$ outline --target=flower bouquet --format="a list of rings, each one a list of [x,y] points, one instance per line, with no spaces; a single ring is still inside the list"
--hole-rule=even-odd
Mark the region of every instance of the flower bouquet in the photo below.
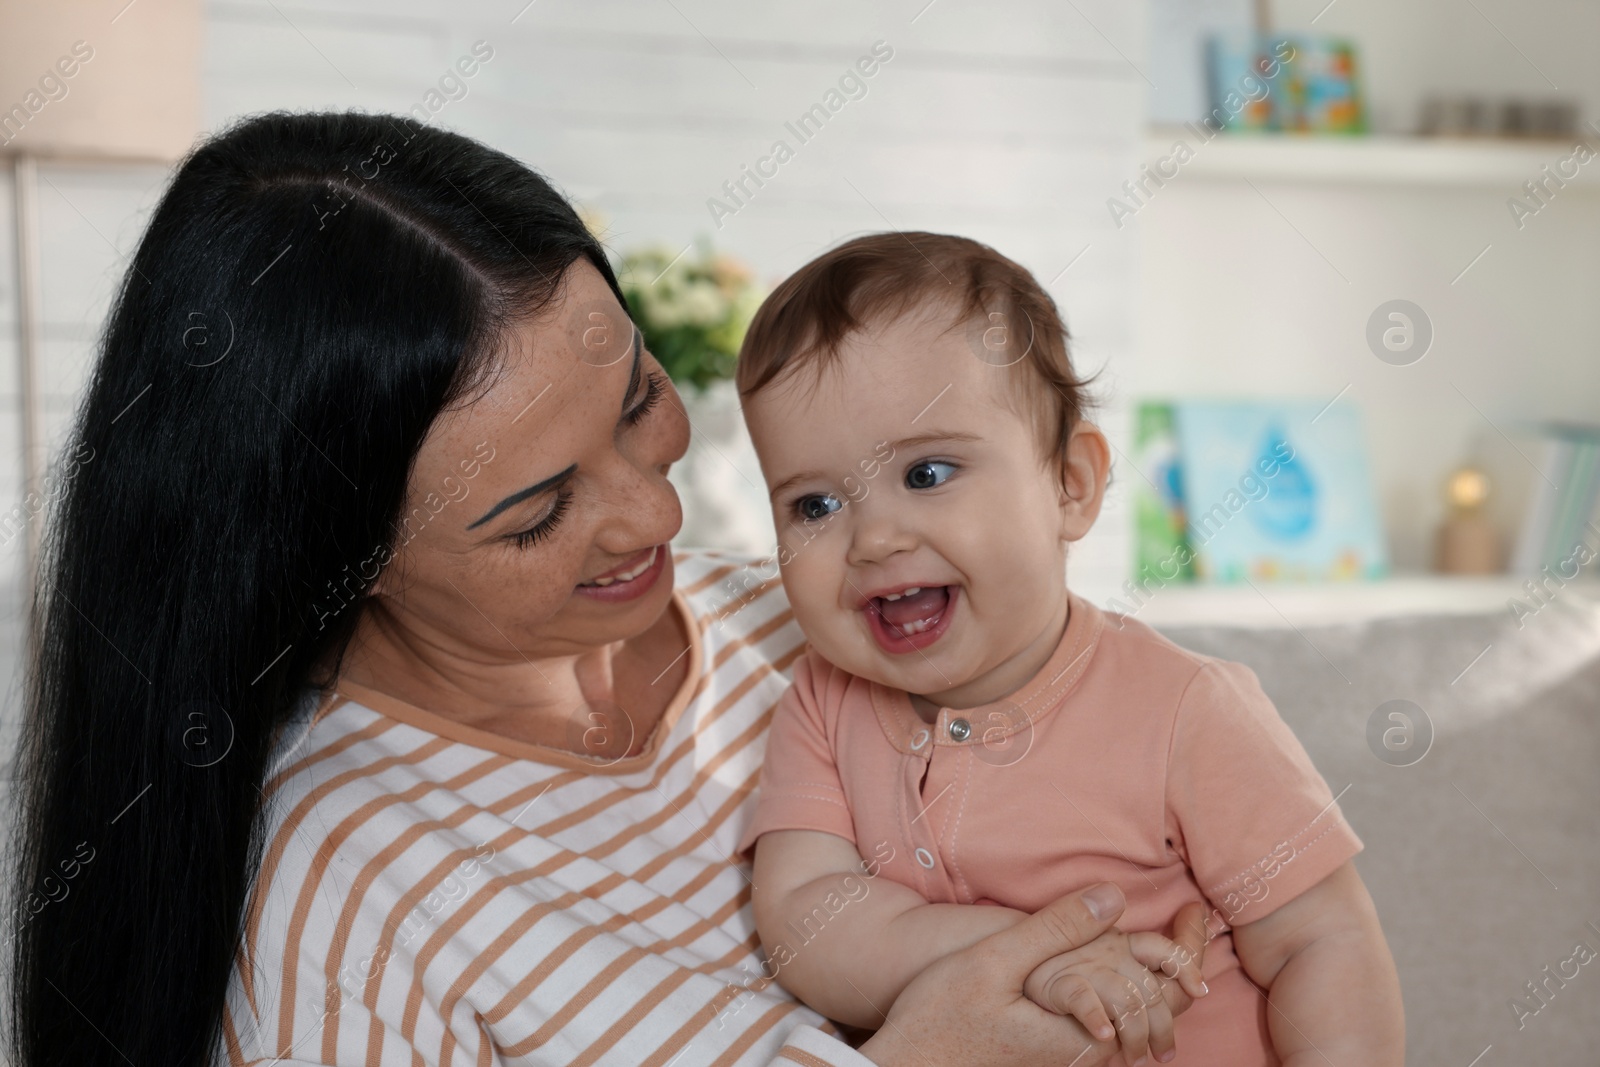
[[[729,256],[714,254],[703,244],[676,257],[670,248],[658,246],[626,253],[617,275],[634,320],[641,330],[647,347],[677,384],[691,383],[701,392],[718,380],[730,379],[746,329],[762,298],[749,269]]]

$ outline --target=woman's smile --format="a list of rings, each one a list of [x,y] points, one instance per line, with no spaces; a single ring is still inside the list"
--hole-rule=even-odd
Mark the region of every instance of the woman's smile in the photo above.
[[[670,556],[666,545],[658,544],[647,549],[615,568],[578,585],[575,590],[580,594],[596,600],[615,602],[633,600],[649,591],[656,583],[665,569]]]

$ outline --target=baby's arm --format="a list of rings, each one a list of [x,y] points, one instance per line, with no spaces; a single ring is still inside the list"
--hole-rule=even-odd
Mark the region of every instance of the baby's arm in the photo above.
[[[918,893],[885,877],[865,877],[856,846],[844,838],[822,831],[782,830],[761,835],[754,857],[754,910],[758,931],[783,987],[829,1018],[857,1027],[877,1028],[902,990],[928,965],[1023,920],[1025,913],[1004,907],[929,904]]]
[[[756,846],[753,897],[757,927],[781,985],[824,1015],[852,1026],[876,1028],[904,988],[928,966],[1026,918],[1026,913],[1005,907],[929,904],[916,892],[887,878],[865,876],[856,847],[843,837],[820,831],[788,830],[763,833]],[[1141,1055],[1153,1030],[1159,1049],[1170,1048],[1169,978],[1157,978],[1146,966],[1178,978],[1190,996],[1202,995],[1203,926],[1197,905],[1187,914],[1198,935],[1187,937],[1180,912],[1178,942],[1152,933],[1123,934],[1114,928],[1088,944],[1044,963],[1028,978],[1027,993],[1041,1007],[1076,1018],[1101,1041],[1113,1038],[1108,1009],[1126,1024],[1130,1003],[1134,1008],[1134,1028],[1122,1035]],[[1139,999],[1144,989],[1153,1018],[1148,1028]]]
[[[1403,1067],[1405,1047],[1402,1004],[1397,974],[1370,897],[1352,862],[1347,862],[1316,885],[1263,918],[1234,928],[1234,946],[1247,975],[1270,994],[1269,1031],[1283,1067],[1308,1067],[1329,1062],[1376,1067]]]

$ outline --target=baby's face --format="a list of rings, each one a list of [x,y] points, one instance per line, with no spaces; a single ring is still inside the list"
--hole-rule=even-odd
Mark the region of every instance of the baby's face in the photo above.
[[[1032,671],[1016,677],[1024,662],[1035,670],[1054,648],[1066,610],[1065,543],[1083,535],[1098,508],[1098,487],[1088,514],[1065,485],[1058,467],[1041,463],[1031,420],[1007,403],[1008,375],[1031,373],[1023,364],[997,368],[974,355],[962,326],[950,328],[948,312],[932,309],[858,334],[844,343],[841,362],[813,384],[809,368],[745,400],[745,412],[772,501],[783,579],[797,620],[819,654],[853,674],[920,695],[933,704],[963,708],[997,699],[1026,682]]]

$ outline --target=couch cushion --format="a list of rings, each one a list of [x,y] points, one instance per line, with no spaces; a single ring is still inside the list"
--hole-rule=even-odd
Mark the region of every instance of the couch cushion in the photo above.
[[[1579,941],[1600,953],[1600,606],[1573,593],[1518,621],[1509,610],[1489,615],[1398,618],[1348,626],[1265,630],[1206,626],[1164,627],[1162,632],[1191,649],[1249,664],[1330,783],[1347,817],[1367,846],[1356,862],[1375,902],[1399,970],[1407,1017],[1408,1063],[1467,1067],[1490,1046],[1480,1065],[1600,1063],[1600,957],[1585,965],[1569,962]],[[1433,742],[1421,759],[1405,767],[1380,759],[1369,745],[1368,718],[1391,699],[1412,701],[1432,720]],[[1534,999],[1525,983],[1545,982],[1545,1001]],[[1376,734],[1392,725],[1385,711]]]

